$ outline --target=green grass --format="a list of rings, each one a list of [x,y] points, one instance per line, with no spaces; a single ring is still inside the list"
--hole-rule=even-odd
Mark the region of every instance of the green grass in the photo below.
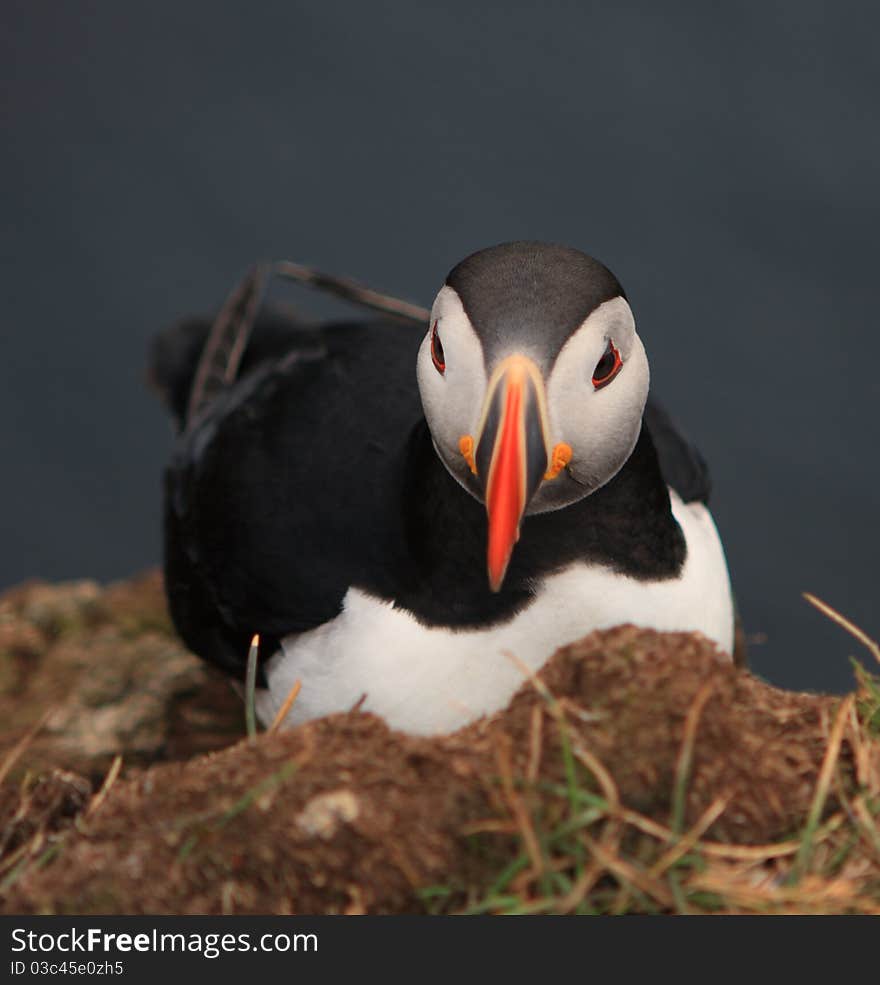
[[[298,770],[298,764],[292,761],[285,764],[279,769],[243,794],[233,805],[222,811],[215,811],[200,815],[197,819],[189,819],[188,823],[195,821],[197,829],[186,837],[178,853],[178,861],[185,861],[201,842],[219,833],[232,821],[251,807],[257,800],[276,787],[280,786]]]
[[[430,913],[501,914],[569,913],[574,914],[880,912],[880,791],[856,785],[842,775],[838,761],[845,741],[859,741],[848,733],[856,707],[863,742],[874,742],[880,722],[880,680],[857,664],[858,692],[839,704],[809,809],[801,828],[783,843],[751,847],[704,840],[713,822],[727,808],[727,801],[713,803],[689,831],[684,824],[697,720],[708,695],[698,697],[685,723],[681,751],[672,785],[668,828],[621,806],[613,780],[595,757],[578,745],[577,734],[558,703],[546,693],[546,714],[556,725],[562,782],[500,775],[491,779],[508,807],[508,816],[490,819],[470,831],[470,846],[484,861],[497,857],[496,873],[481,887],[434,885],[421,891],[421,904]],[[874,876],[865,878],[866,866]]]
[[[856,705],[859,718],[866,731],[873,737],[880,737],[880,675],[871,674],[862,663],[854,657],[851,661],[858,686]]]

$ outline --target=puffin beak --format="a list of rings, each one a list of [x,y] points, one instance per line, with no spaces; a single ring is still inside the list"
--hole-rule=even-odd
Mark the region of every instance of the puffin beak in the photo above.
[[[544,423],[544,384],[538,367],[527,357],[516,354],[505,359],[492,375],[475,456],[478,476],[484,477],[485,500],[488,516],[488,575],[492,592],[500,591],[514,546],[519,538],[520,523],[528,503],[538,488],[548,468],[548,456]]]

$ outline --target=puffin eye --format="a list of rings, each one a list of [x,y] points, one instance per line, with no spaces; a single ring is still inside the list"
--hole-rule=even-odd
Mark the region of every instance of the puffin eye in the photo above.
[[[435,321],[431,335],[431,354],[433,363],[438,372],[444,376],[446,367],[444,351],[439,335],[437,325]]]
[[[606,349],[593,371],[592,380],[595,389],[600,389],[611,382],[621,369],[623,364],[619,352],[610,339]]]

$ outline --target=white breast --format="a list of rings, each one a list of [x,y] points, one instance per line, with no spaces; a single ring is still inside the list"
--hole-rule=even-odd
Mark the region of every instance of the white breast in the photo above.
[[[713,641],[727,654],[733,653],[734,616],[725,556],[710,512],[701,504],[685,504],[670,490],[673,512],[687,539],[687,558],[679,579],[646,582],[617,574],[602,566],[577,564],[544,580],[533,603],[507,623],[482,630],[424,627],[408,612],[353,588],[346,594],[340,615],[314,630],[284,639],[282,650],[267,663],[268,688],[257,692],[257,713],[264,724],[271,721],[297,678],[303,688],[285,724],[292,725],[334,712],[349,710],[363,698],[362,708],[380,715],[391,727],[417,734],[447,733],[506,705],[524,680],[510,653],[536,672],[557,649],[594,631],[626,623],[668,631],[698,631]]]

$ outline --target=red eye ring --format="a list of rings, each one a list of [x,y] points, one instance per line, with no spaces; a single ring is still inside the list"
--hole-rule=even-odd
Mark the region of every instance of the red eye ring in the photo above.
[[[619,352],[610,339],[605,352],[593,371],[592,382],[596,390],[600,389],[609,384],[614,379],[621,369],[623,364]]]
[[[438,324],[435,320],[432,330],[431,337],[431,354],[433,363],[438,372],[444,376],[446,367],[445,356],[438,332]]]

